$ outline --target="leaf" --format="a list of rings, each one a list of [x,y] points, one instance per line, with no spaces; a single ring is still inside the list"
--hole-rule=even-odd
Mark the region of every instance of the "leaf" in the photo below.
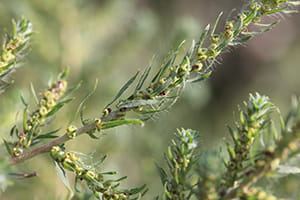
[[[74,98],[71,98],[60,102],[51,109],[51,111],[46,114],[46,117],[49,117],[53,115],[58,111],[66,104],[72,101]]]
[[[54,135],[52,135],[56,133],[61,129],[57,129],[55,130],[54,130],[44,134],[42,134],[36,137],[36,139],[42,139],[51,138],[55,138],[59,136]]]
[[[185,57],[186,57],[190,58],[193,54],[196,48],[194,47],[196,47],[196,43],[194,39],[192,42],[192,44],[189,50],[186,54]]]
[[[73,196],[73,192],[70,186],[67,176],[67,174],[66,174],[64,169],[55,161],[54,160],[55,166],[55,168],[61,180],[70,194],[72,194],[69,196]]]
[[[28,105],[24,108],[23,115],[23,129],[24,131],[28,129],[27,122],[27,115]]]
[[[69,95],[71,93],[75,91],[80,87],[81,87],[82,83],[82,82],[81,80],[78,84],[72,87],[67,89],[61,98],[62,99]]]
[[[28,105],[28,104],[22,95],[20,97],[21,101],[26,108]]]
[[[69,124],[70,124],[76,119],[78,115],[82,110],[84,103],[93,95],[96,90],[98,84],[98,80],[96,79],[93,89],[86,95],[80,103],[76,111],[73,116],[70,120]]]
[[[105,123],[101,124],[100,129],[106,129],[115,127],[128,124],[138,124],[142,126],[144,125],[143,121],[136,119],[133,119],[129,120],[119,120],[104,122]]]
[[[251,35],[260,34],[266,32],[270,30],[277,24],[281,21],[278,20],[276,21],[271,24],[270,24],[269,28],[263,29],[258,31],[246,32],[242,32],[242,34],[247,35]]]
[[[211,35],[212,37],[218,24],[220,19],[223,14],[223,12],[220,12],[218,16],[215,21],[214,25],[211,31]]]
[[[168,87],[173,81],[177,74],[176,72],[173,72],[170,76],[166,81],[165,83],[156,88],[155,89],[153,92],[154,95],[158,95],[159,94],[163,91],[168,88]]]
[[[145,81],[149,75],[150,71],[151,70],[154,58],[154,55],[150,63],[147,68],[146,68],[144,72],[139,80],[139,81],[136,87],[135,92],[141,89]]]
[[[168,68],[172,66],[177,56],[177,53],[174,53],[167,63],[163,66],[165,67],[162,67],[154,77],[151,82],[153,83],[159,80],[166,71]]]
[[[209,78],[212,73],[212,71],[210,71],[205,74],[203,74],[199,77],[191,81],[189,81],[193,83],[202,81],[208,78]]]
[[[128,193],[129,195],[133,195],[138,193],[145,189],[146,187],[146,185],[143,185],[143,186],[136,188],[135,188],[128,190],[124,190],[123,193]]]
[[[154,110],[148,109],[150,110],[147,110],[135,111],[140,114],[150,114],[159,112],[162,110]]]
[[[247,24],[252,21],[252,20],[257,14],[257,10],[253,9],[251,13],[248,15],[247,16],[243,21],[244,24]]]
[[[138,74],[139,74],[139,70],[132,78],[125,83],[125,84],[119,91],[112,101],[107,105],[104,107],[106,108],[113,104],[128,88],[135,80]]]
[[[101,138],[97,136],[93,133],[88,133],[89,136],[93,139],[99,139]]]
[[[7,75],[12,72],[13,68],[9,68],[11,69],[8,69],[1,74],[0,73],[0,78],[2,78],[6,76]],[[2,66],[1,69],[1,70],[5,70]],[[10,63],[10,65],[11,65],[11,64]]]
[[[10,156],[11,154],[12,156],[12,151],[10,147],[10,145],[4,138],[2,139],[4,144],[5,144],[6,149]]]
[[[140,106],[151,105],[152,105],[156,104],[160,102],[159,100],[130,100],[132,101],[128,101],[119,105],[118,106],[118,107],[123,108],[132,108]]]
[[[251,35],[249,36],[247,36],[241,39],[235,40],[234,40],[228,44],[233,46],[238,45],[244,43],[250,40],[253,36]]]
[[[70,69],[69,67],[66,67],[64,71],[58,75],[58,78],[59,80],[64,79],[69,75]]]
[[[288,7],[286,6],[284,7],[272,10],[265,12],[265,15],[268,15],[280,12],[282,12]]]
[[[124,180],[127,179],[127,176],[123,176],[125,177],[122,177],[118,179],[113,181],[114,182],[119,182]]]
[[[206,26],[200,36],[198,43],[198,47],[201,48],[201,46],[202,46],[207,35],[210,28],[210,24],[206,25]]]
[[[11,128],[10,132],[10,136],[13,136],[14,132],[17,134],[18,132],[17,126],[15,125]]]
[[[163,185],[167,182],[168,182],[168,178],[169,179],[167,174],[163,168],[162,168],[157,164],[155,164],[158,171]]]
[[[32,83],[30,83],[30,86],[31,92],[33,96],[36,103],[37,104],[39,104],[39,101],[36,94],[34,87]]]

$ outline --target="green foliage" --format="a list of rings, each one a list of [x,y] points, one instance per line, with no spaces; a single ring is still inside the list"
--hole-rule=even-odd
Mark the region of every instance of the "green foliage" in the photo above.
[[[12,34],[8,34],[6,35],[2,44],[0,64],[0,92],[3,92],[12,82],[8,79],[8,75],[13,72],[18,65],[25,53],[25,51],[28,47],[29,43],[29,41],[33,33],[32,29],[32,25],[30,21],[24,18],[21,19],[21,20],[17,22],[13,20],[13,30]]]
[[[71,124],[66,125],[64,130],[57,128],[48,130],[49,125],[66,104],[70,103],[74,99],[68,97],[70,93],[79,88],[81,83],[71,88],[67,87],[68,68],[59,75],[55,81],[51,81],[50,86],[37,95],[32,84],[31,87],[32,95],[36,102],[34,108],[21,96],[24,107],[21,120],[11,127],[9,139],[3,139],[3,144],[9,155],[9,162],[2,158],[0,163],[1,177],[0,185],[4,190],[9,182],[7,177],[28,178],[36,176],[36,172],[21,174],[12,172],[12,166],[43,153],[49,153],[54,163],[60,177],[69,192],[66,198],[88,199],[92,196],[102,200],[142,199],[147,190],[145,185],[131,189],[120,189],[120,182],[127,178],[108,178],[117,173],[113,171],[103,172],[102,165],[107,156],[103,156],[98,162],[93,156],[82,153],[67,150],[66,143],[71,140],[75,140],[84,133],[95,139],[100,139],[104,130],[125,125],[144,125],[148,119],[153,119],[160,112],[167,110],[177,102],[187,84],[204,81],[212,75],[220,55],[231,48],[245,43],[258,34],[271,30],[279,21],[268,24],[259,23],[264,16],[294,12],[291,7],[298,5],[299,1],[277,0],[250,0],[245,8],[238,15],[229,16],[223,25],[219,25],[223,12],[217,16],[213,26],[207,25],[201,33],[198,41],[193,41],[189,50],[184,51],[184,41],[174,51],[170,52],[164,64],[152,75],[152,62],[140,76],[138,71],[124,84],[116,95],[102,110],[102,115],[97,116],[93,119],[83,117],[84,105],[88,99],[96,90],[97,82],[92,90],[84,97],[71,117],[72,124],[80,112],[82,126],[78,127]],[[274,123],[272,115],[278,108],[265,96],[257,93],[254,95],[250,94],[249,100],[239,110],[239,117],[234,128],[227,126],[232,140],[226,144],[228,157],[222,157],[222,151],[200,151],[198,138],[200,134],[190,129],[184,129],[178,130],[165,155],[166,167],[157,166],[162,182],[163,194],[155,199],[180,200],[205,199],[209,200],[244,199],[276,199],[275,195],[271,194],[257,183],[271,174],[275,174],[278,168],[283,172],[292,174],[297,173],[298,169],[283,163],[297,154],[299,150],[299,134],[300,115],[299,100],[294,101],[291,111],[284,121],[279,114],[281,125],[280,132],[273,127]],[[0,66],[0,90],[4,90],[9,84],[7,77],[13,70],[28,46],[29,39],[32,34],[31,24],[27,19],[22,19],[14,25],[14,30],[12,36],[7,37],[2,46]],[[73,175],[75,180],[75,186],[70,186],[66,171]],[[85,195],[74,195],[73,190]],[[216,33],[218,26],[222,27],[220,32]],[[264,145],[260,145],[258,141],[263,141]],[[61,132],[60,136],[56,135]]]

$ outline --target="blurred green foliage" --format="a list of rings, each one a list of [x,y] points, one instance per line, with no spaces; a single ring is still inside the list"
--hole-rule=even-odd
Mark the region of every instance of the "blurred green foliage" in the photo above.
[[[20,117],[22,106],[20,95],[31,101],[30,84],[31,82],[38,93],[47,87],[47,82],[66,66],[71,68],[71,85],[83,80],[83,85],[76,94],[76,100],[66,108],[55,121],[55,128],[65,129],[73,106],[77,105],[93,86],[95,80],[100,79],[97,91],[87,103],[84,111],[85,117],[94,117],[100,114],[102,109],[115,95],[120,87],[139,69],[144,70],[154,54],[158,55],[154,61],[154,66],[159,65],[168,51],[177,46],[183,39],[191,43],[191,39],[197,38],[202,28],[213,21],[218,12],[222,11],[226,14],[234,7],[239,7],[244,1],[232,0],[221,1],[175,0],[68,0],[62,1],[30,0],[26,1],[12,0],[1,0],[0,5],[0,32],[2,36],[6,31],[4,27],[10,28],[11,19],[25,16],[33,22],[36,33],[33,37],[32,49],[24,61],[24,65],[12,76],[17,82],[0,97],[0,115],[1,137],[7,136],[11,127]],[[95,159],[108,154],[108,159],[104,164],[107,169],[119,171],[121,176],[128,175],[129,179],[125,182],[130,186],[148,184],[150,190],[148,198],[161,192],[160,181],[154,163],[162,160],[161,154],[165,151],[167,142],[176,128],[185,127],[200,131],[205,141],[204,147],[214,147],[226,131],[224,123],[228,123],[236,104],[246,97],[249,92],[257,91],[268,95],[285,113],[291,94],[300,94],[299,89],[300,83],[298,66],[300,49],[299,33],[300,17],[296,15],[280,24],[270,32],[251,41],[245,49],[233,50],[224,56],[213,77],[203,84],[189,86],[178,103],[172,110],[161,114],[159,118],[147,124],[144,128],[134,127],[122,127],[107,132],[103,139],[92,141],[83,135],[79,141],[69,142],[68,148],[86,152],[96,152]],[[46,154],[20,166],[25,172],[35,170],[39,173],[39,177],[18,182],[2,194],[3,199],[19,199],[25,196],[29,199],[62,199],[66,192],[55,171],[53,165],[49,165]]]

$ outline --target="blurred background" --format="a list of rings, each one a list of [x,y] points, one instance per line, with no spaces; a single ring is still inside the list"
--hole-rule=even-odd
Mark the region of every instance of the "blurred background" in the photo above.
[[[96,93],[87,101],[84,116],[92,118],[99,116],[103,108],[115,95],[123,84],[138,70],[143,70],[155,54],[154,66],[159,67],[167,53],[183,40],[187,41],[186,50],[193,40],[198,38],[201,31],[207,23],[213,23],[219,12],[229,13],[232,8],[241,8],[246,1],[240,0],[213,0],[209,1],[199,0],[117,0],[29,0],[25,1],[13,0],[1,0],[0,5],[0,35],[11,30],[11,20],[24,16],[32,21],[36,33],[33,37],[32,45],[23,66],[12,76],[15,80],[14,85],[1,95],[0,106],[0,137],[8,137],[10,129],[20,118],[20,113],[23,108],[20,98],[21,95],[31,102],[30,86],[31,82],[38,92],[46,88],[49,79],[54,78],[65,66],[70,66],[71,70],[68,84],[73,85],[82,80],[84,85],[73,95],[77,98],[59,114],[52,127],[65,129],[72,113],[80,101],[91,89],[98,78],[99,83]],[[160,180],[154,163],[163,164],[163,155],[176,129],[183,127],[198,130],[201,134],[200,146],[204,150],[216,148],[227,134],[225,124],[232,124],[237,105],[248,98],[249,93],[259,92],[269,96],[284,114],[289,110],[291,95],[300,95],[299,61],[300,49],[300,15],[296,15],[271,17],[270,21],[279,18],[283,21],[272,30],[258,36],[243,46],[233,49],[222,55],[222,59],[212,77],[207,81],[188,86],[176,105],[170,110],[161,114],[142,128],[133,126],[126,126],[103,132],[105,135],[99,140],[91,140],[86,135],[67,144],[67,149],[93,154],[95,159],[107,154],[108,158],[100,169],[103,171],[114,170],[119,172],[118,177],[128,175],[129,179],[124,182],[123,187],[134,187],[146,183],[150,189],[145,199],[151,199],[162,192]],[[39,177],[19,181],[2,193],[1,199],[64,199],[66,191],[47,155],[43,155],[19,165],[20,170],[25,172],[38,171]],[[295,194],[299,186],[295,178],[285,177],[281,180],[289,182],[276,191],[284,195],[287,191]],[[76,124],[80,126],[79,119]]]

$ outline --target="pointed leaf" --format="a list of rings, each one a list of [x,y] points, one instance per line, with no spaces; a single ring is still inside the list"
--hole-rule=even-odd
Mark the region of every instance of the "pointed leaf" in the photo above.
[[[55,161],[54,160],[55,166],[55,168],[61,180],[65,186],[69,193],[70,192],[72,195],[73,193],[68,180],[67,175],[65,172],[65,170]]]
[[[156,104],[160,102],[159,100],[130,100],[132,101],[128,101],[119,105],[118,106],[118,107],[123,108],[132,108],[140,106],[151,105],[152,105]]]
[[[150,71],[151,70],[154,58],[154,55],[150,63],[147,68],[146,68],[139,81],[136,87],[135,92],[141,89],[145,81],[149,75]]]
[[[164,169],[162,168],[157,164],[155,164],[160,176],[162,183],[162,184],[166,184],[164,183],[168,182],[168,176]]]
[[[96,90],[98,84],[98,80],[96,79],[93,89],[86,95],[80,103],[76,111],[70,120],[69,124],[70,124],[76,119],[78,115],[82,110],[84,103],[93,95]]]
[[[200,38],[198,42],[198,47],[201,48],[207,35],[210,28],[210,24],[206,25],[206,26],[200,36]]]
[[[138,71],[132,78],[125,83],[125,84],[119,91],[112,101],[107,105],[104,107],[106,108],[113,104],[128,88],[135,80],[139,73]]]
[[[55,130],[54,130],[44,134],[42,134],[36,137],[36,139],[42,139],[51,138],[55,138],[59,136],[54,135],[52,135],[56,133],[61,129],[57,129]]]
[[[66,104],[72,101],[74,98],[71,98],[60,102],[52,108],[52,110],[46,114],[46,117],[49,117],[53,115],[58,111]]]
[[[4,139],[2,139],[4,144],[5,144],[6,149],[10,156],[11,154],[12,156],[12,151],[9,143],[3,138]]]
[[[101,124],[100,129],[106,129],[115,127],[128,124],[138,124],[142,126],[144,125],[143,121],[136,119],[133,119],[129,120],[119,120],[104,122],[105,123]]]
[[[191,81],[192,83],[199,82],[205,80],[211,76],[212,72],[212,71],[207,72],[209,73],[204,74],[197,78]]]
[[[129,190],[125,190],[122,192],[127,193],[130,195],[133,195],[138,193],[145,189],[146,187],[146,185],[143,185],[143,186],[136,188],[131,189]]]
[[[211,31],[211,36],[213,36],[216,28],[222,15],[223,15],[223,12],[220,12],[218,16],[215,21],[214,25]]]
[[[33,96],[36,103],[37,105],[39,102],[39,101],[36,94],[34,87],[32,83],[30,83],[30,86],[31,92]]]

